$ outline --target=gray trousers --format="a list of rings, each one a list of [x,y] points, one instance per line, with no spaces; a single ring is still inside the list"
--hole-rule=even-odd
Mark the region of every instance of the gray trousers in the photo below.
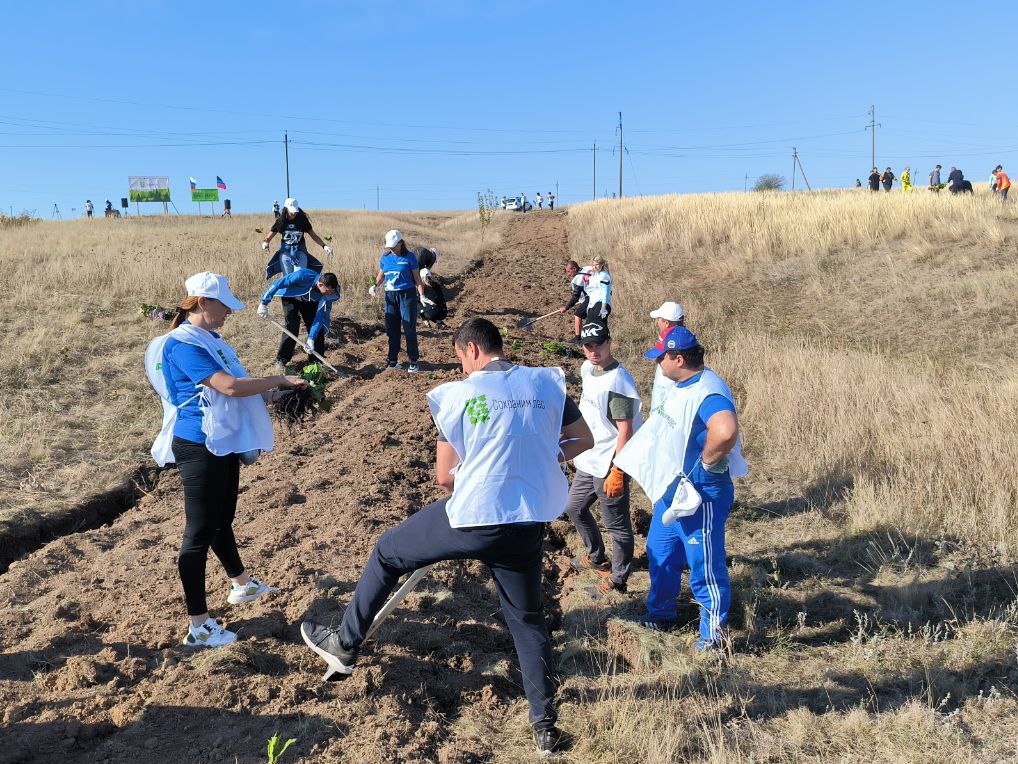
[[[599,501],[602,520],[605,528],[613,543],[611,579],[617,584],[624,585],[631,573],[634,553],[634,536],[630,508],[630,477],[626,476],[622,495],[615,498],[606,497],[603,487],[604,479],[577,470],[569,489],[566,511],[580,536],[592,562],[603,563],[607,558],[603,539],[600,530],[591,510],[594,501]]]

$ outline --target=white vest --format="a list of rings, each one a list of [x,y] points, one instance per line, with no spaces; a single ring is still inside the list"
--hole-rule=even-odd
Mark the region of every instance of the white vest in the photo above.
[[[273,450],[274,438],[272,422],[261,395],[232,398],[204,385],[198,385],[198,398],[203,417],[201,430],[206,436],[206,448],[216,456],[257,450],[269,452]],[[188,324],[183,324],[170,332],[154,339],[147,348],[145,359],[148,380],[161,399],[164,413],[162,428],[151,449],[151,454],[160,467],[175,461],[172,449],[173,430],[177,419],[178,407],[171,404],[162,368],[164,346],[169,338],[205,349],[227,373],[240,378],[249,376],[229,344],[205,330]],[[179,406],[183,406],[193,401],[193,397]]]
[[[451,526],[455,528],[528,522],[550,522],[563,514],[569,486],[559,464],[559,443],[566,392],[563,370],[556,368],[534,368],[514,366],[506,371],[475,371],[465,380],[443,384],[428,393],[427,399],[438,430],[447,439],[459,458],[455,473],[454,491],[446,506]]]
[[[651,408],[648,414],[648,417],[660,412],[660,407],[663,405],[665,398],[670,390],[675,387],[675,383],[666,377],[661,369],[660,364],[655,364],[655,373],[652,390]]]
[[[641,408],[642,404],[635,382],[627,370],[620,364],[612,370],[600,375],[594,375],[594,365],[588,360],[581,365],[582,395],[579,408],[594,438],[594,446],[576,456],[573,461],[576,469],[598,478],[604,478],[609,472],[618,439],[617,427],[608,415],[609,392],[635,399],[637,403],[633,419],[634,434],[642,424]]]
[[[615,465],[635,479],[653,503],[661,499],[671,485],[682,475],[694,421],[701,404],[711,394],[720,394],[734,404],[734,399],[728,385],[711,369],[705,368],[701,378],[695,383],[687,387],[674,386],[664,401],[664,410],[649,418],[647,423],[625,446],[615,459]],[[749,472],[748,465],[741,454],[741,434],[728,456],[730,476],[734,478],[743,477]]]

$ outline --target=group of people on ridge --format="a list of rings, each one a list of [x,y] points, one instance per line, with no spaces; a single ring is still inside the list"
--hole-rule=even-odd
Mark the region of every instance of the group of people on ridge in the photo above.
[[[502,335],[493,323],[479,316],[465,320],[452,334],[452,349],[465,378],[437,386],[425,395],[437,430],[435,474],[447,497],[425,507],[379,537],[337,629],[307,619],[299,629],[303,640],[328,666],[327,676],[351,674],[372,623],[403,575],[443,560],[477,559],[489,568],[519,658],[535,744],[543,754],[560,749],[563,739],[556,725],[554,658],[543,606],[543,542],[546,524],[566,513],[578,531],[585,552],[571,561],[576,570],[595,572],[603,581],[589,591],[594,598],[626,593],[635,551],[629,488],[635,478],[654,505],[647,543],[651,584],[641,625],[654,631],[674,628],[682,571],[689,568],[692,593],[702,609],[696,651],[718,650],[724,639],[730,600],[723,528],[734,497],[733,477],[745,475],[735,403],[728,385],[704,364],[704,349],[687,327],[681,305],[668,301],[649,315],[655,320],[655,342],[643,355],[656,366],[650,409],[645,412],[634,378],[613,354],[607,321],[611,305],[611,281],[606,260],[594,257],[590,266],[566,265],[572,283],[585,274],[580,296],[564,309],[584,303],[578,335],[584,355],[580,404],[568,398],[563,369],[521,367],[503,359]],[[228,604],[250,603],[273,591],[243,564],[232,528],[237,502],[240,467],[274,448],[273,429],[265,404],[284,389],[305,387],[303,378],[282,374],[251,378],[219,331],[232,312],[243,308],[223,275],[205,272],[190,276],[169,332],[151,342],[145,356],[148,379],[162,400],[165,419],[151,453],[160,466],[175,462],[183,480],[185,525],[178,565],[189,619],[184,645],[217,648],[238,638],[210,616],[205,589],[205,569],[209,548],[217,555],[230,581]],[[289,198],[264,243],[281,234],[284,244],[268,263],[267,276],[280,275],[260,298],[260,313],[279,295],[289,325],[308,325],[308,349],[318,352],[340,284],[301,245],[306,235],[330,253],[294,200]],[[420,264],[397,231],[390,231],[370,294],[385,289],[387,329],[405,331],[412,366],[417,362],[416,336],[407,331],[425,294]],[[612,545],[610,557],[591,508],[596,501]],[[577,470],[570,485],[562,464],[571,460]],[[389,360],[395,362],[399,346],[390,333]],[[279,359],[294,351],[280,344]]]
[[[962,171],[958,167],[951,166],[946,184],[941,182],[941,165],[937,164],[929,174],[928,190],[937,193],[945,187],[953,194],[974,192],[971,182],[965,179]],[[879,191],[882,187],[885,192],[890,192],[896,179],[900,180],[902,191],[908,193],[914,190],[910,167],[905,167],[899,179],[895,177],[891,167],[887,167],[882,173],[874,166],[867,180],[869,191]],[[988,184],[991,192],[997,195],[1002,202],[1006,202],[1010,181],[1001,165],[997,165],[991,173]],[[861,187],[861,181],[856,179],[856,187]]]

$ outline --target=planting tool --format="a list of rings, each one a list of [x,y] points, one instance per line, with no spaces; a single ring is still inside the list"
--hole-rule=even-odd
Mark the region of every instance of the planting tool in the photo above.
[[[562,312],[557,309],[546,314],[533,319],[524,319],[516,324],[516,329],[525,329],[531,332],[531,327],[534,323]]]
[[[415,587],[434,565],[428,565],[414,571],[385,604],[375,617],[365,635],[365,641],[374,634],[384,620]]]
[[[270,317],[265,316],[266,321],[267,320],[278,328],[285,334],[294,340],[299,345],[304,347],[304,343],[301,342],[297,336],[296,336],[283,326]],[[342,378],[344,376],[322,356],[317,351],[311,350],[311,354],[323,363],[323,365]]]

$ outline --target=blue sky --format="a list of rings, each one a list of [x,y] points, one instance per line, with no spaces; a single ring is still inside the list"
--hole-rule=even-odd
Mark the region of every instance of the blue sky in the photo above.
[[[813,186],[847,186],[870,167],[869,105],[877,108],[877,163],[899,171],[907,163],[921,183],[934,163],[959,165],[972,180],[984,180],[994,163],[1018,162],[1018,103],[1013,96],[1013,36],[1018,16],[1014,4],[933,2],[747,3],[466,2],[293,0],[288,3],[115,0],[104,3],[18,3],[5,8],[6,45],[7,74],[0,89],[0,205],[49,217],[55,201],[66,218],[89,197],[96,203],[126,195],[127,175],[169,175],[177,209],[194,213],[186,185],[189,174],[210,188],[220,174],[237,211],[261,211],[285,196],[282,135],[289,130],[291,191],[305,208],[374,208],[378,191],[382,209],[461,209],[476,206],[476,192],[491,189],[496,195],[555,191],[564,204],[591,198],[593,142],[598,142],[597,194],[612,193],[618,185],[617,112],[624,113],[624,195],[737,190],[767,171],[791,176],[793,145]]]

